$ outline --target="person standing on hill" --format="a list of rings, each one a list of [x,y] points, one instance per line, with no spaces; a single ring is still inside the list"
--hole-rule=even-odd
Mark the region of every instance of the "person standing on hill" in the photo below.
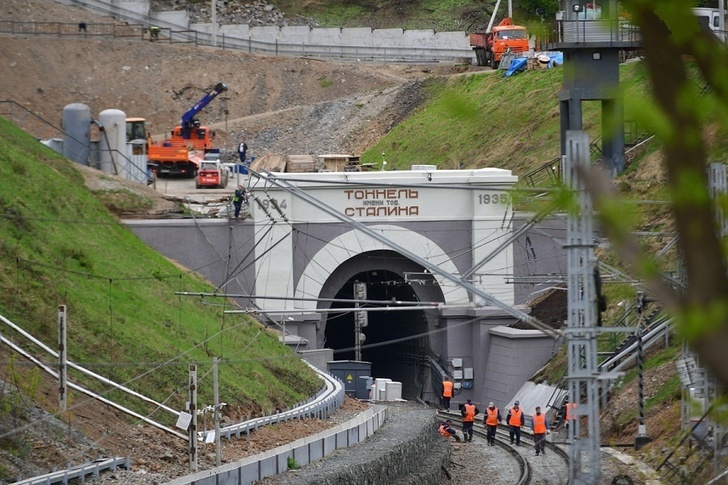
[[[462,428],[465,443],[466,442],[472,442],[474,424],[476,415],[480,412],[476,406],[472,404],[471,399],[468,399],[466,403],[461,407],[462,423],[463,423]]]
[[[444,409],[449,411],[450,407],[450,401],[453,396],[453,384],[446,375],[442,384],[443,388],[442,395],[442,404]]]
[[[240,163],[243,164],[245,163],[248,146],[247,145],[244,141],[241,141],[238,148],[238,151],[240,159]]]
[[[484,424],[486,428],[487,437],[487,441],[489,446],[494,446],[495,442],[495,437],[498,423],[502,421],[502,418],[499,409],[495,405],[491,401],[485,411]]]
[[[532,417],[532,430],[535,446],[535,453],[537,457],[541,453],[545,456],[545,450],[546,434],[548,433],[549,425],[545,414],[541,414],[541,409],[538,405],[535,409],[536,413]]]
[[[515,401],[513,407],[509,411],[506,418],[507,423],[510,427],[509,434],[511,444],[514,444],[514,438],[516,446],[520,446],[521,428],[524,424],[524,419],[523,412],[519,405],[519,401]]]

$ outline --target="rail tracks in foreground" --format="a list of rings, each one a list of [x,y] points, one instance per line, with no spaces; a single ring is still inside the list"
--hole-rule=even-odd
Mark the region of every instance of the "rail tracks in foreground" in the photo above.
[[[509,426],[499,424],[496,436],[495,444],[507,452],[509,459],[499,460],[500,466],[505,467],[513,467],[514,461],[521,475],[512,482],[518,485],[526,485],[534,483],[556,483],[567,484],[569,479],[569,454],[559,446],[547,440],[545,453],[535,456],[535,446],[532,434],[522,428],[520,447],[510,443]],[[480,417],[474,425],[474,436],[473,445],[487,447],[486,432]],[[455,429],[462,431],[462,417],[458,414],[445,412],[438,410],[437,414],[438,420],[450,419]]]

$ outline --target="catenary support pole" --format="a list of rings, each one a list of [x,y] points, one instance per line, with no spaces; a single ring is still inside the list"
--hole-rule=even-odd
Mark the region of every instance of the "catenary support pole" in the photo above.
[[[643,373],[644,365],[643,342],[644,325],[645,295],[644,291],[638,291],[637,294],[638,330],[637,337],[637,357],[638,379],[638,402],[639,422],[637,435],[635,439],[635,450],[639,450],[642,446],[650,441],[646,428],[645,422],[644,405],[644,384]]]
[[[219,390],[219,379],[218,368],[219,358],[214,356],[213,361],[213,376],[214,398],[214,421],[215,439],[216,461],[216,467],[221,467],[220,427],[220,413]]]
[[[568,431],[569,453],[569,482],[573,485],[589,485],[601,482],[601,461],[598,398],[597,345],[597,303],[594,274],[596,260],[594,252],[593,211],[591,196],[587,191],[582,176],[590,168],[588,134],[580,130],[570,130],[566,132],[565,143],[564,173],[566,177],[566,182],[574,195],[577,210],[569,212],[567,228],[568,311],[567,330],[568,365],[567,378],[571,403],[577,404],[570,411],[574,416]]]
[[[67,387],[67,309],[65,305],[58,305],[58,361],[59,397],[59,410],[64,413],[68,410]]]
[[[189,408],[188,410],[191,416],[191,422],[188,429],[189,445],[189,469],[193,472],[197,471],[197,366],[194,364],[189,364]]]

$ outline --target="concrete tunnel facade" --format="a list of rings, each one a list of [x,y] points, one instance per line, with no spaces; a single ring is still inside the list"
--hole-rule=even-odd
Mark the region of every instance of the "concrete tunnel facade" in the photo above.
[[[201,273],[227,293],[253,295],[239,300],[242,307],[258,307],[269,323],[284,326],[299,350],[333,348],[335,360],[354,360],[352,304],[333,301],[352,299],[354,281],[366,282],[369,300],[420,302],[415,310],[369,311],[361,360],[372,362],[373,377],[386,377],[403,383],[403,398],[439,402],[439,381],[433,361],[455,379],[460,388],[454,403],[470,398],[482,404],[492,400],[504,405],[530,376],[548,360],[555,348],[554,341],[539,331],[508,328],[518,319],[502,309],[484,304],[463,288],[414,260],[418,258],[453,275],[462,275],[487,256],[488,262],[473,272],[469,281],[485,293],[508,305],[516,306],[514,285],[509,282],[519,270],[514,264],[514,244],[492,254],[511,234],[513,214],[507,192],[517,180],[508,170],[492,169],[439,171],[431,170],[349,173],[273,174],[278,182],[252,177],[249,184],[251,217],[241,222],[213,219],[198,220],[126,221],[130,228],[151,246],[191,269],[202,268]],[[337,217],[336,213],[348,216],[395,244],[394,248]],[[298,189],[305,191],[305,199],[292,194]]]

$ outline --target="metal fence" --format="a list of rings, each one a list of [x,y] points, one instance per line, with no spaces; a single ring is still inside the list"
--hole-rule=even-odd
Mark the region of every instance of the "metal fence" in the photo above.
[[[83,38],[94,37],[140,37],[146,26],[140,25],[133,25],[122,23],[88,23],[36,22],[14,21],[4,20],[0,22],[0,33],[16,35],[38,35],[61,36],[71,36]]]
[[[591,44],[595,43],[617,47],[633,48],[639,45],[641,41],[641,34],[637,26],[624,22],[616,22],[604,20],[564,20],[553,23],[544,42],[548,45],[567,43],[586,44]]]
[[[215,35],[209,32],[193,30],[160,19],[156,20],[147,15],[97,0],[74,0],[74,3],[99,14],[112,17],[117,22],[105,23],[69,23],[0,21],[0,33],[16,35],[39,35],[70,36],[82,38],[93,37],[136,37],[141,39],[176,44],[187,44],[243,51],[248,53],[272,56],[286,56],[324,58],[364,61],[426,63],[435,62],[469,62],[475,56],[469,46],[457,47],[370,45],[317,43],[268,41],[237,37],[222,33]],[[158,35],[152,39],[149,28],[153,25],[159,28]]]

